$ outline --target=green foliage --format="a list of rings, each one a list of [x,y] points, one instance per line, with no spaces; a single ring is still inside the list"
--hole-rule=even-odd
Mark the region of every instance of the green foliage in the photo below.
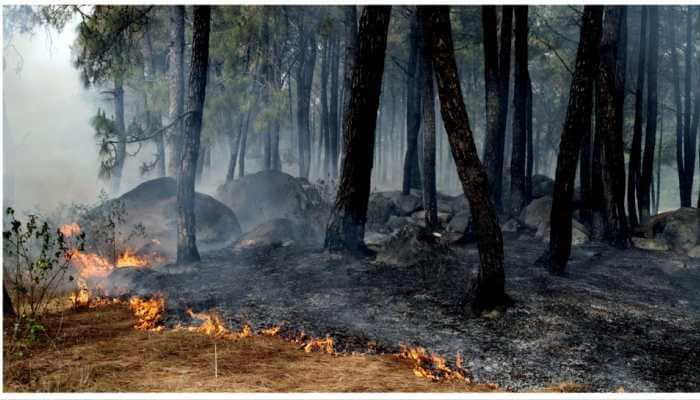
[[[85,233],[67,239],[59,228],[51,228],[49,223],[32,214],[24,224],[15,217],[15,211],[11,208],[7,208],[5,222],[7,226],[3,232],[4,268],[5,276],[10,284],[9,292],[17,315],[20,319],[27,318],[35,318],[44,311],[63,283],[74,249],[84,249]]]
[[[100,179],[106,180],[110,178],[116,162],[116,147],[115,145],[118,140],[118,133],[115,121],[107,117],[104,110],[98,109],[96,115],[91,118],[90,123],[94,130],[94,137],[98,145],[98,152],[100,164],[98,175]]]

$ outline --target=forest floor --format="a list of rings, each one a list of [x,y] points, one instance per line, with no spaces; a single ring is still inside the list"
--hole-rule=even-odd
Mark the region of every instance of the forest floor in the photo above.
[[[396,352],[401,344],[425,347],[428,351],[452,361],[458,352],[463,356],[465,368],[475,382],[494,383],[509,390],[534,391],[569,381],[593,391],[700,391],[700,261],[668,252],[654,252],[631,249],[624,251],[593,243],[575,247],[566,277],[554,277],[533,264],[546,248],[544,243],[529,237],[505,237],[507,289],[515,304],[502,315],[472,316],[466,303],[478,268],[478,253],[474,245],[452,246],[445,254],[432,254],[426,259],[405,266],[355,258],[292,246],[239,253],[224,251],[209,254],[200,264],[120,271],[115,283],[144,294],[162,291],[166,298],[170,325],[189,320],[184,311],[190,307],[197,311],[217,309],[234,329],[247,322],[255,329],[277,324],[318,337],[333,336],[338,351],[363,352],[374,342],[379,352]]]
[[[166,322],[169,327],[196,323],[185,312],[190,307],[196,312],[217,309],[231,329],[237,330],[246,322],[256,331],[273,325],[319,338],[331,335],[338,355],[303,352],[297,343],[259,336],[226,341],[187,331],[144,332],[133,329],[135,320],[125,304],[54,314],[47,322],[49,338],[17,358],[7,337],[12,327],[5,325],[5,390],[18,391],[464,391],[503,390],[527,391],[556,390],[581,391],[700,391],[700,261],[668,252],[624,251],[593,243],[575,247],[567,276],[555,278],[533,264],[546,245],[529,237],[505,237],[507,289],[515,304],[503,314],[472,315],[467,304],[478,266],[478,253],[474,245],[453,246],[407,265],[384,263],[396,255],[397,249],[381,249],[376,259],[360,259],[292,245],[245,252],[223,250],[207,254],[202,262],[190,265],[117,270],[111,278],[114,285],[142,295],[162,293],[166,300]],[[413,374],[411,362],[395,357],[400,345],[421,346],[451,362],[458,352],[463,358],[467,377],[478,386],[457,382],[436,383]]]
[[[305,353],[298,345],[276,337],[253,336],[234,340],[217,338],[185,330],[167,330],[163,332],[138,331],[133,328],[136,320],[125,303],[51,315],[45,320],[48,335],[19,357],[12,347],[11,326],[5,326],[4,355],[4,390],[11,392],[290,392],[444,392],[494,391],[491,385],[472,385],[461,382],[435,382],[413,375],[411,362],[393,355],[382,355]],[[551,390],[577,390],[576,386],[565,385]]]

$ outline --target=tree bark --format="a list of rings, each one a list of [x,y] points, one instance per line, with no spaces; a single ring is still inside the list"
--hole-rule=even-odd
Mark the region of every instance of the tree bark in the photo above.
[[[200,257],[196,244],[195,225],[195,173],[197,166],[200,142],[203,109],[206,92],[209,46],[210,18],[211,10],[210,6],[194,6],[193,17],[193,32],[192,55],[190,66],[188,107],[189,113],[184,122],[184,134],[182,144],[182,160],[177,178],[178,237],[177,242],[177,263],[199,261]]]
[[[352,74],[354,55],[357,45],[357,9],[355,5],[342,6],[345,32],[344,34],[345,44],[343,72],[342,102],[340,110],[340,115],[341,119],[346,115],[344,113],[347,108],[350,100],[350,91],[352,83]],[[338,145],[339,154],[342,154],[342,149],[340,148],[344,143],[340,139]],[[340,120],[341,126],[345,126],[345,120]],[[339,139],[341,138],[342,132],[339,132]]]
[[[172,30],[170,36],[171,41],[168,58],[169,65],[168,69],[169,77],[168,85],[169,97],[169,107],[168,112],[170,122],[176,121],[173,126],[169,141],[170,149],[170,155],[169,174],[172,176],[176,175],[181,161],[181,141],[183,134],[183,123],[181,119],[184,112],[185,80],[184,68],[185,26],[185,6],[179,5],[171,8],[172,12],[171,17]]]
[[[3,285],[3,317],[7,318],[10,317],[15,317],[16,315],[12,302],[12,300],[4,284]]]
[[[420,80],[419,85],[421,92],[420,96],[421,100],[421,132],[422,144],[421,149],[422,153],[420,158],[422,162],[421,174],[422,178],[422,193],[425,216],[426,228],[433,231],[439,227],[437,212],[436,183],[436,133],[434,89],[432,55],[426,32],[420,32],[419,44]]]
[[[568,105],[558,153],[552,206],[550,218],[550,239],[548,252],[544,258],[548,261],[547,266],[552,274],[563,274],[571,252],[572,202],[576,172],[577,160],[582,142],[586,138],[590,138],[593,90],[593,85],[598,63],[598,43],[601,38],[603,6],[584,6],[580,35],[576,59],[576,67],[572,79]]]
[[[482,24],[484,39],[484,56],[486,95],[486,134],[484,144],[484,165],[486,169],[497,209],[503,210],[502,187],[506,129],[508,110],[512,30],[513,6],[502,6],[500,45],[497,45],[496,30],[496,10],[494,6],[482,6]]]
[[[693,49],[696,44],[693,39],[692,18],[691,8],[688,6],[686,16],[686,37],[685,58],[684,73],[685,71],[684,98],[684,138],[683,142],[684,160],[684,177],[681,192],[681,207],[691,207],[692,199],[692,190],[695,172],[696,136],[691,126],[691,98]]]
[[[527,143],[526,156],[525,189],[526,205],[532,200],[532,182],[534,162],[535,155],[534,155],[533,128],[533,98],[532,84],[528,71],[527,87],[526,110],[526,139]]]
[[[323,46],[321,64],[321,89],[320,97],[321,107],[321,119],[320,123],[321,135],[323,139],[322,153],[323,157],[323,163],[320,167],[321,176],[325,177],[329,174],[331,161],[330,130],[330,115],[328,97],[329,68],[331,51],[331,40],[330,35],[326,35],[323,40]]]
[[[640,223],[646,223],[650,215],[650,194],[653,178],[654,151],[655,147],[657,124],[657,94],[658,80],[657,76],[658,64],[658,51],[659,19],[658,8],[654,6],[649,8],[649,36],[647,80],[647,100],[646,123],[645,141],[642,164],[642,169],[639,178],[639,187],[638,198]]]
[[[418,60],[418,44],[419,38],[416,11],[414,10],[410,23],[409,41],[410,45],[408,65],[408,70],[406,78],[407,95],[406,102],[406,133],[407,143],[403,169],[403,178],[402,193],[407,196],[410,192],[410,189],[420,189],[420,182],[416,180],[417,175],[419,178],[418,151],[418,139],[420,127],[420,115],[421,111],[420,102],[420,93],[416,84],[420,78],[420,70]]]
[[[243,134],[244,121],[242,116],[239,116],[238,120],[238,128],[233,134],[229,135],[229,139],[230,153],[229,160],[226,177],[225,181],[227,184],[233,181],[235,177],[235,173],[240,147],[241,138]],[[233,125],[233,121],[231,121],[231,125]]]
[[[497,219],[496,209],[492,200],[486,172],[479,160],[462,95],[454,51],[448,6],[419,6],[420,18],[425,34],[429,36],[443,120],[464,192],[469,201],[472,210],[477,239],[477,244],[480,256],[480,266],[475,297],[472,303],[472,309],[477,313],[498,308],[504,308],[510,304],[510,299],[505,293],[504,285],[505,279],[503,264],[503,245],[501,232]]]
[[[354,252],[366,253],[367,249],[364,243],[364,232],[370,189],[376,119],[380,96],[389,21],[391,12],[391,6],[364,6],[360,20],[357,47],[353,60],[352,80],[349,103],[344,113],[344,136],[343,157],[340,181],[334,206],[327,229],[324,248],[331,250],[345,249]]]
[[[333,52],[331,56],[330,76],[330,93],[329,114],[330,136],[331,157],[330,166],[330,175],[333,179],[337,178],[338,172],[339,138],[340,134],[339,123],[339,81],[340,47],[340,35],[334,31]]]
[[[111,193],[114,198],[119,194],[121,181],[126,157],[126,134],[124,110],[124,95],[123,82],[121,77],[115,77],[114,82],[114,98],[115,126],[117,131],[118,141],[116,145],[115,160],[112,171],[111,180]]]
[[[308,179],[311,160],[311,141],[310,118],[310,102],[314,68],[316,60],[316,45],[315,34],[312,32],[307,32],[304,26],[306,22],[302,19],[300,36],[299,41],[300,53],[300,61],[297,70],[297,99],[298,103],[297,112],[298,146],[299,168],[299,176]]]
[[[605,10],[604,23],[599,52],[600,60],[596,85],[596,136],[603,139],[603,193],[605,201],[604,216],[604,237],[607,242],[620,247],[626,247],[629,239],[628,225],[625,210],[625,174],[623,132],[626,54],[626,8],[622,6],[606,6]]]
[[[639,183],[641,171],[641,154],[642,128],[644,116],[643,114],[645,77],[646,56],[647,16],[647,7],[641,6],[641,13],[639,47],[639,53],[637,67],[637,77],[635,97],[635,109],[633,131],[633,136],[631,146],[628,173],[627,200],[630,225],[633,228],[637,226],[639,221],[636,200],[639,194]]]
[[[528,6],[515,6],[515,56],[514,79],[512,134],[512,147],[510,169],[511,176],[510,185],[510,205],[509,212],[511,216],[519,216],[527,201],[526,190],[526,155],[527,133],[527,103],[529,74],[528,69]]]

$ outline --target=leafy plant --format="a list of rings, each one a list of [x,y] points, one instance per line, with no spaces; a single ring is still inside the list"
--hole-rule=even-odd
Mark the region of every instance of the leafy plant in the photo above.
[[[49,223],[32,214],[28,216],[27,222],[23,223],[16,218],[14,209],[6,208],[6,222],[9,228],[3,231],[4,245],[4,260],[5,275],[10,283],[10,294],[15,311],[20,321],[29,318],[33,320],[45,310],[50,301],[54,298],[64,279],[75,249],[81,250],[84,246],[85,233],[67,239],[59,229],[52,229]]]

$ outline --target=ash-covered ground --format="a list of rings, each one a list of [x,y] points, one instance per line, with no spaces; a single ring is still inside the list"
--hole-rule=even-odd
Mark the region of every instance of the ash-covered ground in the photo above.
[[[515,302],[503,315],[475,316],[468,309],[470,290],[478,268],[478,254],[474,245],[444,246],[434,255],[407,265],[381,261],[394,258],[396,242],[387,242],[375,259],[359,259],[292,244],[253,249],[226,249],[206,254],[202,262],[185,266],[166,265],[160,268],[116,271],[113,283],[142,294],[161,292],[166,296],[169,323],[186,320],[184,310],[219,310],[234,329],[246,320],[255,328],[278,325],[319,337],[330,335],[338,341],[337,350],[367,351],[369,341],[376,342],[380,351],[396,351],[400,344],[424,346],[429,351],[452,360],[458,351],[464,356],[465,366],[477,382],[491,382],[520,391],[534,390],[568,381],[585,385],[591,391],[613,391],[621,386],[627,391],[700,391],[700,260],[673,253],[629,249],[623,251],[592,242],[575,247],[566,277],[553,277],[533,263],[545,249],[544,243],[531,237],[512,235],[505,240],[507,291]]]

